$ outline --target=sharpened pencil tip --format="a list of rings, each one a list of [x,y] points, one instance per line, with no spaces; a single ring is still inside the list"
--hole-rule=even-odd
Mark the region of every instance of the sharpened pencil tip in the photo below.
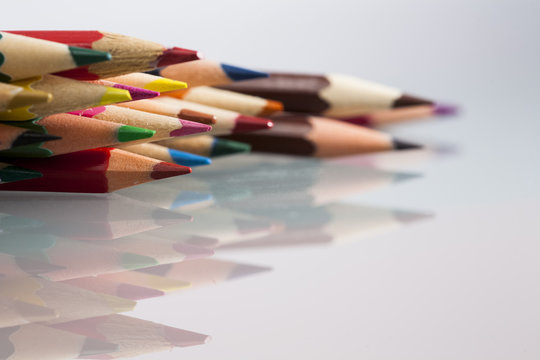
[[[144,87],[145,89],[154,91],[159,92],[167,92],[179,90],[184,89],[188,87],[187,83],[180,81],[164,78],[160,78],[146,84]]]
[[[127,90],[130,94],[132,100],[139,100],[153,98],[159,96],[160,94],[159,92],[151,90],[139,88],[137,87],[120,84],[115,84],[114,86],[115,88]]]
[[[175,130],[170,133],[170,136],[174,137],[179,136],[183,136],[200,133],[211,131],[212,127],[208,125],[200,123],[187,120],[179,119],[179,121],[183,126],[179,129]]]
[[[248,69],[238,67],[226,64],[221,64],[222,69],[231,80],[235,81],[239,81],[252,79],[259,78],[265,78],[270,77],[268,73],[256,71]]]
[[[162,296],[166,295],[164,292],[159,290],[130,284],[122,283],[118,285],[117,292],[118,296],[132,300],[140,300]]]
[[[267,102],[263,109],[259,115],[262,116],[267,116],[283,111],[283,103],[282,103],[278,101],[271,100],[267,100]]]
[[[69,46],[69,50],[76,65],[78,66],[89,65],[95,63],[112,60],[111,54],[107,52],[100,51],[84,48],[79,47]]]
[[[151,174],[151,179],[160,179],[188,174],[192,172],[192,169],[189,167],[173,164],[165,162],[160,162],[154,166],[153,171]]]
[[[212,148],[210,156],[212,157],[216,157],[230,155],[238,153],[247,153],[251,151],[251,145],[249,144],[236,141],[218,138],[215,138],[213,142]]]
[[[208,125],[212,125],[216,123],[217,119],[215,115],[211,114],[204,113],[188,109],[183,109],[179,112],[178,117],[182,119],[200,123]]]
[[[169,149],[169,154],[173,161],[177,164],[185,166],[193,167],[211,164],[211,159],[206,157],[186,152],[173,149]]]
[[[117,138],[119,142],[125,142],[137,140],[149,138],[155,135],[155,131],[153,130],[142,128],[127,125],[123,125],[118,129]]]
[[[0,169],[0,183],[5,183],[32,179],[39,178],[43,176],[41,172],[29,169],[19,167],[15,166],[8,166]]]
[[[419,149],[423,147],[422,145],[409,142],[397,139],[393,139],[393,148],[396,150],[402,150]]]
[[[159,58],[156,64],[156,67],[162,67],[175,64],[197,60],[201,59],[201,55],[198,51],[176,47],[166,49],[163,53]]]
[[[19,146],[23,146],[33,144],[61,139],[62,137],[49,134],[45,134],[33,131],[26,131],[18,136],[16,140],[13,142],[11,147],[14,148]]]
[[[436,104],[434,113],[437,115],[446,116],[456,115],[459,111],[459,109],[457,106],[440,104]]]
[[[236,119],[236,124],[232,131],[234,133],[242,133],[251,132],[259,130],[265,130],[269,129],[273,127],[273,123],[271,120],[262,118],[252,117],[254,116],[239,115]]]
[[[123,102],[129,101],[133,100],[129,92],[129,91],[112,87],[106,87],[105,93],[102,97],[100,103],[97,105],[105,105]]]
[[[405,94],[402,95],[402,96],[395,100],[392,107],[396,108],[412,106],[423,105],[433,105],[433,102],[429,100],[409,95]]]

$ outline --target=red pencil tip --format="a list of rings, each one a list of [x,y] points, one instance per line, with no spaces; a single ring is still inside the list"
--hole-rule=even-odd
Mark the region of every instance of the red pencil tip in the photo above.
[[[151,179],[160,179],[177,176],[188,174],[192,172],[191,168],[179,165],[169,163],[165,162],[160,162],[154,166],[151,175]]]
[[[174,47],[165,50],[161,56],[159,57],[155,66],[160,67],[171,65],[179,63],[187,62],[201,59],[202,55],[200,52],[193,50],[176,47]]]
[[[250,132],[260,130],[264,130],[272,128],[274,124],[271,120],[267,119],[243,115],[239,115],[236,119],[236,124],[232,132],[235,133],[239,133]]]

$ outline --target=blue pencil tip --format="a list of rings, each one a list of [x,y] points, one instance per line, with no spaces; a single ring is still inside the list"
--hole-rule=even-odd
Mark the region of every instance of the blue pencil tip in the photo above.
[[[238,67],[225,64],[220,64],[223,70],[231,80],[235,81],[239,81],[252,79],[269,77],[268,73],[256,71]]]
[[[174,163],[185,166],[192,167],[211,164],[211,159],[209,158],[185,152],[172,149],[169,149],[169,153]]]

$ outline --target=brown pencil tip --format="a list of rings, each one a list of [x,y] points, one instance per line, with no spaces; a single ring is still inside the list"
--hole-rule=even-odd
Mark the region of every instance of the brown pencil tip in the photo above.
[[[402,96],[395,100],[392,107],[394,108],[405,107],[423,105],[435,105],[432,101],[425,99],[405,94],[402,95]]]
[[[215,124],[217,120],[215,115],[196,111],[188,109],[183,109],[179,112],[178,117],[182,119],[196,122],[201,123],[207,125],[211,125]]]
[[[272,100],[267,100],[267,102],[263,109],[259,115],[262,116],[267,116],[283,111],[283,105],[281,102]]]
[[[422,145],[417,144],[404,141],[397,139],[392,139],[393,147],[396,150],[402,150],[419,149],[423,147]]]

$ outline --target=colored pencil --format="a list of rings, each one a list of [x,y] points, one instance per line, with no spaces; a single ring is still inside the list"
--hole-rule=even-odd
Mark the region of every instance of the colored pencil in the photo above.
[[[97,277],[92,276],[88,277],[83,277],[62,281],[62,282],[72,286],[82,288],[94,292],[116,296],[134,301],[157,297],[165,295],[164,291],[159,290],[152,288],[134,285],[123,282],[119,282]]]
[[[32,304],[0,295],[0,306],[2,310],[2,315],[0,318],[0,334],[3,328],[44,321],[55,319],[58,315],[55,310],[43,306]],[[0,354],[2,348],[0,345]]]
[[[138,140],[151,138],[156,131],[79,116],[63,113],[23,122],[10,122],[6,123],[27,131],[31,130],[42,136],[58,135],[61,139],[56,141],[35,143],[16,147],[8,150],[0,151],[0,157],[47,157],[100,147],[117,145],[123,143],[132,143]]]
[[[151,275],[164,277],[168,279],[182,280],[190,283],[192,288],[208,285],[214,285],[226,281],[263,272],[271,271],[271,268],[233,262],[216,259],[200,259],[196,260],[156,266],[129,272],[148,274]],[[119,278],[123,273],[118,273]]]
[[[80,80],[92,80],[148,70],[163,66],[200,59],[200,54],[196,51],[174,47],[169,49],[157,43],[123,35],[100,31],[40,31],[10,31],[10,32],[32,37],[56,42],[110,53],[112,60],[105,64],[96,64],[82,67],[60,73],[64,76]]]
[[[217,157],[241,153],[246,153],[251,151],[251,145],[235,141],[223,139],[207,135],[201,135],[194,137],[180,138],[170,139],[159,141],[157,143],[175,150],[184,151],[206,157]]]
[[[245,115],[258,116],[268,116],[283,110],[283,104],[277,101],[265,99],[260,97],[243,94],[231,91],[214,88],[206,86],[200,86],[184,90],[172,92],[166,95],[176,98],[232,111],[235,111]]]
[[[0,32],[0,53],[2,60],[0,67],[0,81],[4,82],[8,82],[46,74],[110,60],[112,55],[106,52],[65,45],[54,42],[4,32]]]
[[[211,164],[211,159],[209,158],[193,154],[186,152],[168,148],[168,147],[152,143],[140,144],[120,147],[124,150],[170,163],[186,166],[193,167]]]
[[[267,152],[306,156],[323,157],[332,157],[393,150],[405,150],[419,148],[420,146],[394,138],[379,131],[346,123],[336,120],[304,115],[285,115],[272,119],[274,127],[269,131],[252,134],[234,134],[225,138],[251,144],[253,151]]]
[[[110,245],[113,242],[93,242],[97,244],[102,243],[108,244],[104,246],[96,245],[90,242],[80,241],[45,234],[13,233],[0,234],[0,252],[12,255],[18,258],[45,262],[63,269],[47,272],[46,278],[55,281],[59,281],[76,278],[116,272],[153,266],[167,262],[139,253],[128,250],[124,251]],[[174,259],[179,261],[184,258],[186,254],[178,253]]]
[[[433,105],[432,101],[408,95],[401,90],[350,76],[338,74],[316,75],[285,73],[271,73],[267,79],[256,79],[227,85],[221,88],[280,101],[283,103],[285,111],[296,112],[301,112],[332,117],[344,117],[355,116],[378,110],[419,105]]]
[[[37,104],[1,112],[0,113],[0,119],[5,121],[28,120],[34,119],[38,117],[103,105],[127,101],[132,99],[128,91],[120,89],[68,79],[52,75],[45,75],[40,77],[36,77],[15,82],[15,84],[23,87],[28,90],[35,90],[44,91],[52,94],[53,100],[47,103]]]
[[[3,184],[12,182],[16,182],[24,180],[28,180],[43,177],[42,173],[38,171],[24,168],[5,163],[0,162],[0,184]]]
[[[31,91],[27,90],[22,87],[10,84],[0,83],[0,112],[19,107],[28,106],[35,104],[48,102],[52,100],[52,96],[50,93],[39,91]]]
[[[72,192],[83,193],[105,193],[146,182],[173,176],[185,175],[191,172],[190,168],[163,162],[117,149],[109,148],[100,148],[61,155],[45,159],[14,159],[13,164],[36,170],[44,174],[41,178],[0,185],[0,190]]]
[[[152,98],[156,97],[160,95],[160,93],[155,91],[145,89],[127,85],[118,83],[109,80],[103,79],[98,80],[88,81],[92,83],[115,88],[127,90],[130,94],[131,98],[133,101],[145,99]]]
[[[187,109],[205,113],[216,115],[216,122],[209,133],[213,135],[222,135],[241,132],[247,132],[272,128],[272,122],[267,119],[244,115],[239,113],[199,104],[176,99],[166,96],[161,96],[154,99],[142,100],[135,102],[120,104],[118,106],[143,111],[147,111],[154,112],[157,107],[160,114],[172,117],[177,116],[182,110]]]
[[[188,120],[208,125],[215,125],[217,121],[216,115],[196,111],[172,104],[168,104],[161,101],[138,101],[129,106],[122,106],[129,108],[150,113],[179,118],[180,119]]]
[[[264,77],[268,77],[267,73],[251,70],[204,59],[185,63],[172,65],[156,69],[147,72],[151,74],[171,79],[186,82],[190,88],[198,86],[207,86],[224,85],[233,82]]]
[[[91,118],[132,126],[146,128],[155,131],[152,141],[156,141],[178,136],[184,136],[198,133],[207,132],[213,127],[199,123],[168,116],[160,115],[118,106],[102,106],[71,113],[74,114]],[[151,101],[149,100],[138,100],[141,101]]]
[[[437,116],[444,116],[455,115],[458,110],[456,107],[447,105],[436,104],[434,105],[421,105],[381,110],[354,117],[342,118],[340,120],[357,125],[373,127],[377,127],[389,125],[399,124],[411,121]]]
[[[118,350],[118,345],[74,333],[37,324],[28,324],[26,325],[5,328],[0,330],[0,343],[3,345],[0,348],[0,358],[7,360],[28,359],[53,360],[74,359],[72,358],[99,356],[106,354],[113,353]]]
[[[54,324],[55,328],[113,343],[118,344],[119,348],[117,352],[110,354],[108,358],[126,358],[144,354],[170,350],[174,347],[183,347],[203,344],[209,341],[209,336],[175,328],[140,319],[122,315],[111,315],[69,322],[62,324]]]
[[[0,279],[0,285],[2,289],[2,293],[5,297],[15,299],[29,303],[48,307],[55,310],[58,314],[57,318],[49,320],[45,323],[57,323],[122,312],[131,311],[135,305],[133,301],[108,295],[95,293],[58,282],[54,282],[36,277],[12,277],[4,279]]]
[[[169,79],[159,76],[138,72],[140,73],[132,73],[105,79],[111,81],[118,83],[163,93],[187,88],[187,83],[180,81]]]
[[[33,144],[46,142],[61,139],[61,137],[59,136],[43,133],[38,132],[27,129],[14,126],[10,126],[5,123],[0,124],[0,150],[6,150]]]
[[[0,197],[0,213],[14,214],[17,218],[2,227],[3,230],[54,235],[82,240],[109,240],[160,228],[175,224],[191,221],[192,217],[150,205],[121,195],[111,194],[105,197],[92,194],[62,194],[1,192]]]

